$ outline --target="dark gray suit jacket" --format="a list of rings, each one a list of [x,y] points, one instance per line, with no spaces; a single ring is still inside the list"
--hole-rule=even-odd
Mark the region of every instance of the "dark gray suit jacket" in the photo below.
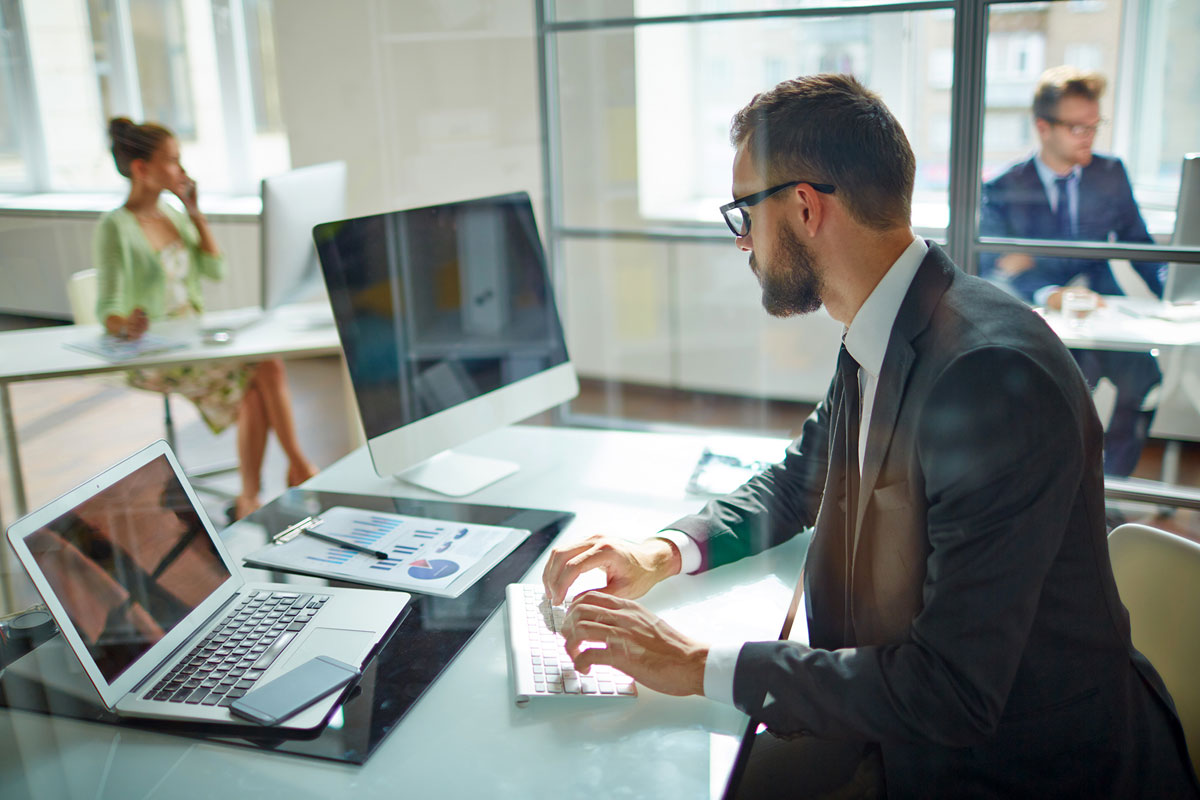
[[[745,644],[735,670],[734,699],[739,708],[780,732],[807,731],[821,737],[880,743],[890,797],[1034,796],[1198,796],[1173,705],[1157,673],[1131,645],[1128,616],[1118,598],[1107,550],[1101,465],[1102,430],[1083,379],[1067,350],[1033,310],[984,281],[966,275],[932,244],[899,310],[878,383],[853,531],[846,531],[844,431],[840,416],[842,389],[837,378],[779,464],[736,491],[670,526],[700,542],[705,568],[733,561],[815,526],[805,571],[809,647],[783,641]]]

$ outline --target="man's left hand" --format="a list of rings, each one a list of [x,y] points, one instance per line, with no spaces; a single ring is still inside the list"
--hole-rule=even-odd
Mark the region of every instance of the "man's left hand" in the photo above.
[[[579,594],[572,602],[566,616],[563,632],[566,639],[566,648],[580,673],[586,673],[595,664],[609,665],[627,674],[646,687],[670,695],[703,694],[704,669],[709,647],[683,635],[636,602],[596,591]],[[603,647],[584,648],[585,643],[600,643]]]

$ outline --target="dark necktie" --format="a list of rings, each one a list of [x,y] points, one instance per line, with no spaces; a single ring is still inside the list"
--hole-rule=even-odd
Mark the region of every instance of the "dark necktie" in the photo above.
[[[851,646],[853,641],[850,603],[852,580],[852,567],[860,476],[858,449],[860,422],[859,364],[849,353],[843,343],[839,356],[838,366],[843,386],[842,416],[844,420],[846,509],[844,552],[844,580],[843,641],[846,646]]]
[[[843,551],[841,555],[844,569],[843,616],[843,642],[846,647],[853,642],[850,621],[850,563],[853,546],[853,531],[855,522],[859,477],[858,444],[860,419],[859,365],[842,344],[838,361],[839,378],[843,387],[840,415],[843,421],[845,485],[846,489]],[[798,611],[804,584],[803,570],[794,591],[791,603],[779,639],[787,639]]]
[[[1067,188],[1072,176],[1068,175],[1064,177],[1055,177],[1055,183],[1057,194],[1057,202],[1055,211],[1057,238],[1061,240],[1071,240],[1075,238],[1070,213],[1070,207]]]
[[[860,416],[861,401],[859,387],[859,365],[843,345],[839,354],[839,371],[844,388],[842,413],[845,421],[846,460],[847,480],[847,508],[848,520],[847,531],[851,533],[856,513],[855,507],[859,480],[859,451]]]

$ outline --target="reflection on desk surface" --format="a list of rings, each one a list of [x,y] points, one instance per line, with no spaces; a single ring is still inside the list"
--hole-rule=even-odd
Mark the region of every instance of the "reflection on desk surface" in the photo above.
[[[202,725],[119,719],[105,710],[91,687],[72,680],[66,650],[58,636],[11,666],[0,678],[0,702],[9,707],[74,718],[171,732],[182,735],[352,763],[363,764],[504,600],[507,584],[519,581],[573,515],[561,512],[290,489],[271,503],[223,532],[221,537],[237,558],[263,546],[271,535],[316,511],[340,505],[367,508],[379,511],[529,529],[533,533],[505,559],[460,596],[452,599],[414,594],[408,614],[365,667],[360,682],[324,729],[317,729],[317,738],[281,738],[278,732],[249,727],[234,734]],[[245,578],[314,586],[315,579],[247,569]]]

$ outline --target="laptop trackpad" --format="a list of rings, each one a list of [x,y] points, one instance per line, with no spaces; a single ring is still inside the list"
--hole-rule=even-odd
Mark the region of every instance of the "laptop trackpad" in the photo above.
[[[357,667],[361,665],[363,659],[376,639],[375,632],[330,628],[317,628],[292,652],[288,655],[283,665],[288,670],[300,665],[319,655],[326,655]]]

